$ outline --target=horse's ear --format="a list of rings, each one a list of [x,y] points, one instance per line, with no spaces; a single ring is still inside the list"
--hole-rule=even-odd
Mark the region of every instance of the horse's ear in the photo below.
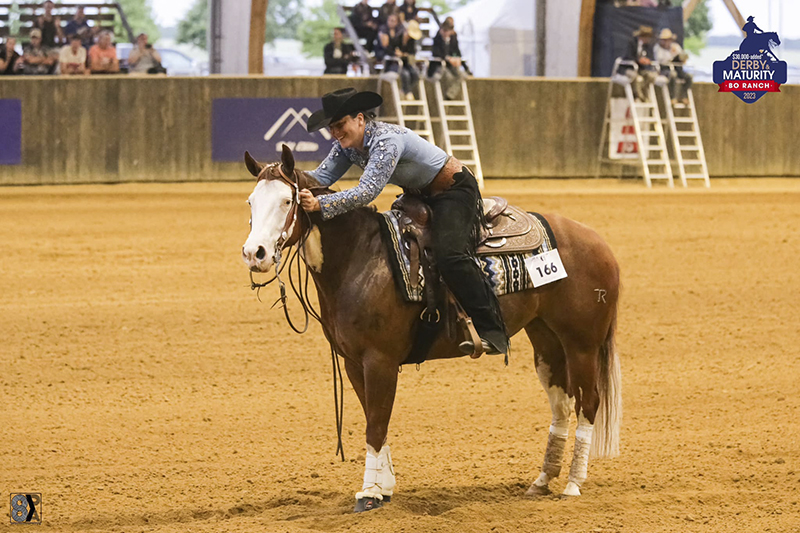
[[[286,176],[290,176],[293,174],[295,167],[295,162],[293,154],[290,148],[286,144],[282,144],[282,150],[281,163],[283,172]]]
[[[263,169],[265,165],[256,161],[246,150],[244,157],[245,164],[248,170],[254,177],[258,177]]]

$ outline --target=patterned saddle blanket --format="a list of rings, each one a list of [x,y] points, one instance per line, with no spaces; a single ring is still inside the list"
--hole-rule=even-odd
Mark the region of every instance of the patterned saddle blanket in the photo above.
[[[525,266],[525,259],[555,249],[557,245],[555,237],[549,224],[544,217],[537,213],[531,213],[534,226],[533,232],[539,233],[541,242],[533,251],[523,252],[501,253],[495,250],[479,251],[476,261],[488,279],[496,295],[500,296],[533,288],[533,283],[529,276]],[[415,287],[411,282],[411,261],[409,255],[409,247],[402,235],[400,220],[405,214],[397,209],[381,213],[381,234],[389,252],[390,262],[396,283],[405,300],[409,302],[423,302],[425,283],[423,269],[419,267],[419,283]]]

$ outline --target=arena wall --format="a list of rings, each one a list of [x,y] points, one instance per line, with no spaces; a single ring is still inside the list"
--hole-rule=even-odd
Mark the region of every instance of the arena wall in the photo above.
[[[0,184],[47,184],[145,181],[210,181],[248,179],[240,163],[220,163],[211,161],[211,103],[214,98],[276,97],[314,97],[349,84],[360,89],[374,89],[376,80],[333,76],[318,78],[219,77],[189,78],[139,78],[115,76],[84,78],[8,77],[0,83],[0,99],[19,99],[22,103],[22,164],[0,166]],[[485,176],[490,177],[591,177],[597,174],[597,153],[608,82],[600,79],[559,80],[522,78],[518,79],[471,79],[469,87]],[[695,98],[711,176],[800,176],[800,151],[789,144],[798,136],[793,116],[800,116],[800,87],[787,86],[749,106],[730,95],[718,93],[715,84],[696,84]],[[618,175],[616,167],[604,167],[602,175]]]

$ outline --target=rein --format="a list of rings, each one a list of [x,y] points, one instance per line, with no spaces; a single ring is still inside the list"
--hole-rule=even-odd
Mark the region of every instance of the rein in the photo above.
[[[277,177],[290,186],[294,192],[292,207],[287,215],[284,227],[277,242],[273,256],[275,267],[275,276],[263,283],[256,283],[250,270],[251,290],[256,290],[260,301],[260,289],[277,280],[280,290],[280,297],[270,308],[274,308],[280,301],[286,319],[292,330],[299,334],[305,333],[308,329],[310,316],[320,323],[324,331],[327,331],[318,311],[314,309],[308,294],[308,288],[310,275],[309,267],[304,258],[306,254],[305,244],[312,226],[310,215],[301,209],[299,192],[300,188],[296,180],[292,180],[283,172],[280,163],[274,163],[264,168],[264,172],[270,169],[270,175]],[[339,358],[339,354],[330,338],[326,335],[329,340],[332,364],[335,413],[338,442],[336,452],[345,461],[342,439],[343,423],[343,378]],[[299,329],[291,319],[288,309],[286,285],[280,277],[287,264],[290,287],[303,308],[304,321],[303,329]],[[294,234],[298,220],[298,211],[305,215],[307,224],[305,230],[293,241]],[[281,263],[283,252],[288,249],[288,262]],[[293,264],[296,264],[297,287],[293,275]],[[301,260],[305,267],[305,278],[301,264]],[[277,170],[279,174],[276,176],[273,170]],[[259,180],[266,179],[259,176]],[[300,250],[304,253],[300,256]]]

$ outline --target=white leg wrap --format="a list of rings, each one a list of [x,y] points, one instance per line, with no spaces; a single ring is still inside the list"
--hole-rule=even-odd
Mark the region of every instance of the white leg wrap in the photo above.
[[[542,473],[546,474],[549,480],[557,477],[560,475],[562,459],[565,451],[568,433],[568,420],[563,424],[551,424],[544,461],[542,468]]]
[[[589,453],[592,439],[593,426],[580,414],[575,435],[575,441],[573,457],[569,475],[569,482],[565,489],[564,494],[576,496],[580,494],[580,487],[587,478]]]
[[[375,497],[382,501],[384,496],[391,496],[393,493],[393,489],[396,484],[389,446],[385,444],[378,453],[369,445],[367,445],[367,452],[365,464],[365,469],[362,490],[356,494],[356,499],[360,499],[364,497]]]

